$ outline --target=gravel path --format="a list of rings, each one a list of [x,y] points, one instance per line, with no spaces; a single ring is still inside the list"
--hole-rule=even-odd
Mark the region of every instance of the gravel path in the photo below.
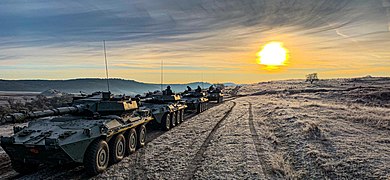
[[[230,116],[225,119],[211,141],[211,144],[205,152],[204,157],[205,161],[192,178],[196,179],[266,179],[263,169],[262,159],[258,155],[249,126],[249,103],[240,99],[236,99],[236,106],[233,110]]]

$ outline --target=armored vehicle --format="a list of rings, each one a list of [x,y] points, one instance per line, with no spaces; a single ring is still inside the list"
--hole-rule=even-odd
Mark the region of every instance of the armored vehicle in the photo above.
[[[1,137],[1,145],[11,159],[12,166],[18,173],[31,173],[42,164],[61,164],[73,162],[84,164],[87,173],[92,175],[100,173],[106,169],[109,163],[115,163],[119,161],[127,154],[132,153],[138,148],[142,147],[145,143],[146,131],[145,124],[153,120],[150,111],[146,109],[140,110],[136,101],[126,96],[114,96],[108,92],[97,92],[90,95],[85,95],[74,98],[72,106],[36,112],[11,114],[3,117],[9,119],[16,119],[22,121],[28,119],[30,120],[26,127],[14,127],[14,136],[8,137]]]
[[[220,91],[222,90],[216,89],[208,92],[208,97],[209,101],[217,101],[217,103],[219,103],[223,102],[223,98],[224,94]]]
[[[182,99],[185,100],[186,105],[188,106],[187,110],[190,111],[196,111],[196,113],[200,113],[208,109],[208,101],[209,101],[205,92],[200,92],[196,90],[197,91],[185,91],[182,96]]]
[[[184,112],[187,106],[181,99],[181,95],[166,93],[156,92],[152,94],[149,94],[145,97],[141,99],[142,109],[150,109],[155,121],[152,122],[157,124],[160,128],[167,131],[177,125],[184,121]]]

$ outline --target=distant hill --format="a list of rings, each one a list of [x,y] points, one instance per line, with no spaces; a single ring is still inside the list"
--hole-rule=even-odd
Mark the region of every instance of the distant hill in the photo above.
[[[0,91],[20,91],[41,92],[46,91],[50,89],[54,89],[62,92],[71,93],[77,93],[81,91],[88,93],[99,91],[106,91],[107,89],[106,79],[88,78],[90,79],[82,79],[60,80],[0,80]],[[133,80],[115,79],[109,79],[110,87],[110,92],[117,94],[126,94],[130,95],[139,94],[150,91],[160,90],[160,84],[145,83],[139,82]],[[175,92],[180,92],[185,90],[187,85],[192,88],[196,88],[199,84],[199,86],[203,86],[201,82],[192,82],[194,83],[182,84],[169,84]],[[212,84],[208,83],[203,83],[204,88],[207,88]],[[164,89],[165,87],[168,85],[164,85]]]

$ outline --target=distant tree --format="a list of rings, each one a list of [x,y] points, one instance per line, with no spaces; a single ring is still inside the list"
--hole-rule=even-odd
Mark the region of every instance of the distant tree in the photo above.
[[[317,73],[313,73],[311,74],[307,74],[306,77],[306,82],[310,82],[311,84],[315,81],[319,81],[319,79]]]

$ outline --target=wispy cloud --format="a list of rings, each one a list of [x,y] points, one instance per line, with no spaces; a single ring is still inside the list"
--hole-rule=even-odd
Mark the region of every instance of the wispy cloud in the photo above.
[[[224,0],[124,0],[109,2],[102,0],[70,1],[53,1],[47,0],[25,1],[3,0],[0,4],[0,57],[2,73],[0,78],[29,78],[28,72],[42,78],[53,77],[52,68],[64,69],[63,77],[75,77],[96,76],[102,64],[102,41],[106,39],[110,65],[119,77],[151,81],[158,78],[159,60],[164,59],[167,72],[178,73],[194,73],[194,75],[170,80],[174,82],[192,81],[196,74],[202,72],[211,74],[216,73],[225,74],[218,80],[241,77],[247,82],[253,82],[268,79],[255,63],[255,55],[261,46],[268,41],[278,40],[284,42],[291,52],[290,66],[291,70],[286,69],[278,76],[282,78],[295,73],[294,77],[300,77],[305,71],[297,74],[293,69],[302,68],[311,71],[325,72],[324,66],[335,66],[335,71],[344,72],[339,64],[352,64],[354,68],[365,66],[375,66],[379,64],[389,67],[390,37],[389,32],[390,4],[388,0],[375,1],[353,0],[245,0],[238,1]],[[41,71],[48,71],[41,74],[31,70],[32,67],[39,67]],[[132,70],[138,73],[126,74],[124,70]],[[25,73],[16,73],[23,70]]]

